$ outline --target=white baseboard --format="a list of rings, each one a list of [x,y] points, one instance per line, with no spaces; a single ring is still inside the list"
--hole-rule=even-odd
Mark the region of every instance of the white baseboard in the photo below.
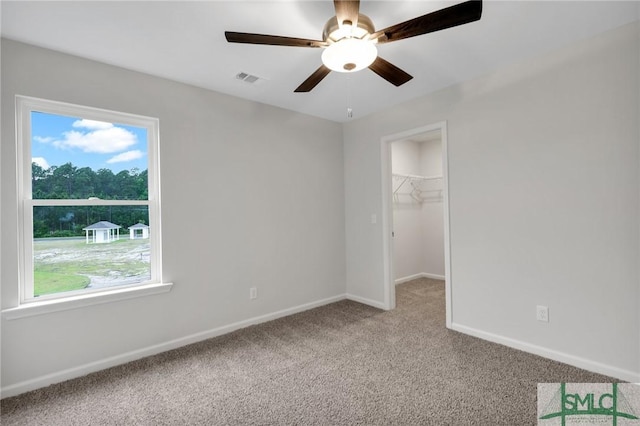
[[[388,309],[383,302],[381,302],[366,298],[350,294],[346,294],[346,299],[350,300],[367,305],[384,310],[388,310]]]
[[[194,343],[229,333],[233,331],[253,325],[269,321],[346,299],[347,295],[336,296],[282,310],[268,314],[255,317],[209,330],[188,335],[183,337],[111,357],[57,372],[38,377],[4,387],[0,391],[0,398],[15,396],[23,393],[82,376],[95,372],[181,347]]]
[[[422,272],[424,273],[420,273],[400,278],[396,279],[395,281],[395,285],[401,284],[415,279],[422,278],[426,278],[440,280],[445,280],[445,276],[441,275],[426,273]]]
[[[640,373],[622,369],[587,359],[535,345],[465,326],[453,323],[450,329],[469,335],[537,355],[596,373],[608,376],[629,382],[636,383],[640,382]]]

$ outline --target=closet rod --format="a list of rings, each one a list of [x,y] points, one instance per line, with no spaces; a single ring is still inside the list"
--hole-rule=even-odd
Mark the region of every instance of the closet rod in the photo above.
[[[444,178],[442,177],[444,176],[424,176],[408,174],[399,174],[393,173],[393,177],[403,178],[408,179],[431,180],[435,180]]]

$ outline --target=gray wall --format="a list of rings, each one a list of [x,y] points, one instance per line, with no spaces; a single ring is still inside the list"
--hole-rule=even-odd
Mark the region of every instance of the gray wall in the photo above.
[[[95,363],[104,366],[150,348],[231,324],[345,294],[344,203],[342,125],[311,117],[3,39],[2,46],[2,308],[17,305],[17,289],[14,95],[18,94],[156,117],[160,120],[164,279],[175,283],[170,293],[2,322],[2,388]],[[250,286],[258,286],[259,299],[249,301]],[[184,214],[187,205],[197,215]]]
[[[510,66],[482,77],[344,125],[347,253],[347,293],[380,303],[384,303],[383,224],[372,225],[369,216],[383,213],[381,138],[445,120],[448,124],[448,142],[453,319],[455,329],[631,380],[640,381],[639,201],[639,29],[635,23],[542,56]],[[536,322],[537,304],[549,306],[550,323]]]

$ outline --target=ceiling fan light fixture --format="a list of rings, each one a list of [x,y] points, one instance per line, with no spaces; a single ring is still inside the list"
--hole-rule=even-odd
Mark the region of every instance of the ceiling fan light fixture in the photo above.
[[[325,66],[334,71],[341,72],[355,72],[368,67],[373,63],[377,56],[377,49],[375,45],[368,40],[364,40],[356,38],[345,38],[332,44],[326,48],[322,54],[322,61]]]

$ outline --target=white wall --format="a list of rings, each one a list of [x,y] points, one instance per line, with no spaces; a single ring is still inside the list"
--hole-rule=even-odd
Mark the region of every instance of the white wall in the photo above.
[[[424,233],[422,219],[422,206],[410,196],[411,188],[410,182],[406,182],[397,190],[393,205],[393,224],[394,236],[393,240],[394,274],[396,279],[406,278],[424,272]],[[420,144],[412,140],[395,141],[391,144],[392,158],[392,173],[405,174],[421,175]],[[394,190],[401,184],[403,180],[393,179],[392,183]]]
[[[639,25],[633,24],[500,70],[468,83],[457,85],[344,125],[345,153],[347,292],[381,304],[385,297],[382,223],[372,224],[366,218],[382,212],[382,159],[381,138],[445,120],[448,127],[448,149],[453,312],[453,328],[629,380],[640,381],[639,198],[640,189],[639,110]],[[536,322],[535,309],[537,304],[549,306],[550,323]]]
[[[10,41],[2,40],[2,308],[17,305],[16,211],[14,121],[14,95],[18,94],[156,117],[160,119],[164,279],[175,284],[170,293],[2,322],[2,389],[19,391],[78,374],[211,335],[241,321],[345,296],[344,203],[342,125],[229,96]],[[258,286],[259,299],[249,301],[250,286]]]
[[[421,189],[425,191],[423,195],[424,200],[421,206],[421,217],[423,226],[424,250],[422,256],[423,272],[433,277],[444,277],[445,273],[444,243],[443,192],[443,180],[429,180],[423,182]],[[442,140],[430,140],[420,143],[421,174],[425,176],[442,176]]]

